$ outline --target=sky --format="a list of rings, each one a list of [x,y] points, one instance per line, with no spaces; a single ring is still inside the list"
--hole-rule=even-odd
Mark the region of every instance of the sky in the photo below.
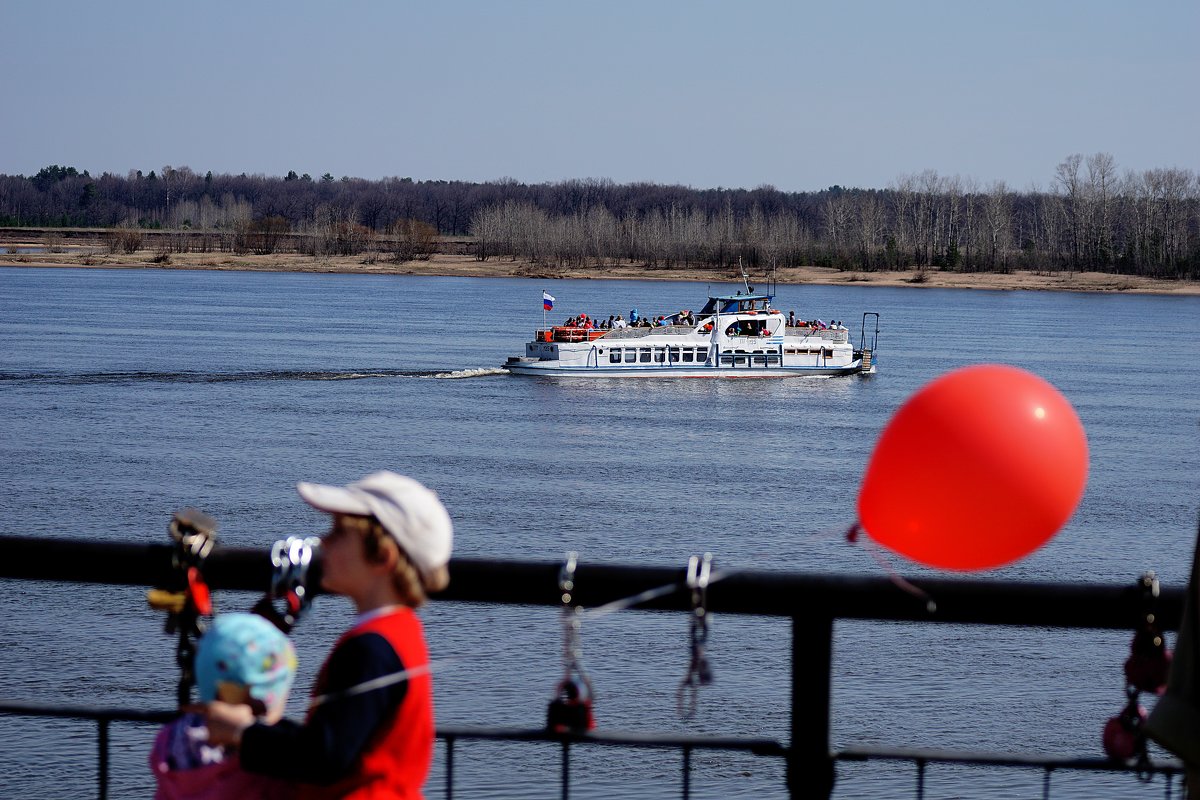
[[[1174,166],[1200,173],[1200,3],[1196,0],[760,0],[613,0],[259,1],[0,0],[0,174],[32,174],[50,163],[115,174],[186,166],[198,172],[350,177],[543,183],[575,179],[807,191],[833,186],[881,188],[925,171],[1018,190],[1050,188],[1057,165],[1072,154],[1109,153],[1122,173]]]

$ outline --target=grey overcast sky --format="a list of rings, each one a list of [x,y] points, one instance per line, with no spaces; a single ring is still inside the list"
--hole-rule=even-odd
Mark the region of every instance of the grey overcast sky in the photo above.
[[[1174,166],[1200,172],[1200,0],[879,0],[682,0],[339,2],[1,0],[0,173],[29,175],[52,163],[100,174],[187,166],[198,172],[333,175],[479,181],[509,178],[532,183],[578,178],[677,183],[699,188],[771,185],[786,191],[816,190],[832,185],[883,188],[901,176],[926,170],[1024,189],[1049,187],[1057,164],[1071,154],[1111,153],[1121,171]]]

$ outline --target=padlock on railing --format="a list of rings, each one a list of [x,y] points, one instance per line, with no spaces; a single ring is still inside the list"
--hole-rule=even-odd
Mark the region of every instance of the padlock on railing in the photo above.
[[[570,678],[559,683],[555,696],[549,703],[547,713],[547,728],[556,733],[583,733],[595,729],[591,691],[590,687],[586,679]]]
[[[562,603],[561,616],[563,635],[563,677],[556,687],[554,696],[547,707],[547,729],[555,733],[585,733],[595,728],[593,709],[594,694],[590,680],[582,665],[580,634],[582,609],[574,604],[575,574],[577,563],[577,553],[570,552],[560,571],[558,586]]]
[[[1102,739],[1105,753],[1111,759],[1126,761],[1145,754],[1145,745],[1142,729],[1148,713],[1137,701],[1134,694],[1124,709],[1117,715],[1109,719],[1104,728]]]

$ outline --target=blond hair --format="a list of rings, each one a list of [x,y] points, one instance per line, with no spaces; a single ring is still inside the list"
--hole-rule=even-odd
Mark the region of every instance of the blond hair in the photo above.
[[[382,549],[384,541],[390,541],[395,545],[398,558],[392,577],[394,586],[404,604],[414,608],[420,607],[427,599],[427,593],[440,591],[449,585],[449,573],[446,567],[442,566],[423,577],[412,563],[403,549],[374,516],[342,515],[344,522],[362,535],[366,558],[370,561],[377,562],[383,559]]]

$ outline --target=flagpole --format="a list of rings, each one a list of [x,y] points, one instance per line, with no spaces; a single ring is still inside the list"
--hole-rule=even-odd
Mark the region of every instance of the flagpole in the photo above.
[[[543,330],[547,327],[546,315],[545,300],[544,298],[543,303]],[[543,296],[545,299],[546,290],[543,290]]]

